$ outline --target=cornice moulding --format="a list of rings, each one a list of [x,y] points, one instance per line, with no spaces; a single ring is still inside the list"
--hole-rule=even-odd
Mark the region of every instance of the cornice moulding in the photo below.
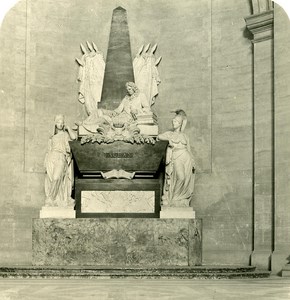
[[[249,31],[253,34],[253,37],[252,42],[255,43],[274,38],[273,37],[273,30],[274,18],[274,14],[273,10],[269,10],[269,11],[257,14],[255,14],[245,18],[246,26]]]

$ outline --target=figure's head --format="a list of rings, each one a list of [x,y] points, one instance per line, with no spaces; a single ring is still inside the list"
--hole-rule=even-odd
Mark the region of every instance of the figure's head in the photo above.
[[[186,113],[182,110],[177,110],[175,111],[176,115],[174,117],[172,121],[173,127],[174,130],[178,130],[183,132],[185,128],[187,122],[187,118]]]
[[[56,115],[55,118],[55,130],[63,130],[64,128],[64,116],[60,114],[58,115]]]
[[[139,91],[137,85],[133,82],[127,82],[126,85],[126,87],[128,95],[130,95],[130,96]]]

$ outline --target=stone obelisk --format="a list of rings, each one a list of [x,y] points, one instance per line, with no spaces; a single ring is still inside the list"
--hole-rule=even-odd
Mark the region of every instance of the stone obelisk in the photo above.
[[[99,108],[109,109],[113,109],[117,108],[126,93],[125,83],[129,81],[134,81],[134,77],[132,61],[130,39],[127,18],[127,13],[125,9],[119,6],[113,10],[110,35],[109,40],[104,78],[102,92],[101,101],[99,104]]]

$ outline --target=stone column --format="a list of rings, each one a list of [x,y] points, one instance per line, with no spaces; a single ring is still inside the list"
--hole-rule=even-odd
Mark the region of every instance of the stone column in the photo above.
[[[274,137],[273,126],[274,122],[273,115],[273,10],[268,10],[250,16],[245,19],[248,30],[252,33],[253,53],[253,125],[254,129],[253,142],[254,147],[253,152],[253,222],[254,226],[253,231],[253,251],[251,257],[251,264],[260,269],[270,269],[270,264],[273,247],[273,221],[274,187],[273,182],[274,176],[274,150],[273,143]]]

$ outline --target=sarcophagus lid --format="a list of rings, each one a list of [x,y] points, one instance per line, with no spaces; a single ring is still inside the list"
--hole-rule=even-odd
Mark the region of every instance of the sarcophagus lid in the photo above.
[[[164,141],[159,141],[154,144],[132,144],[121,141],[116,141],[110,144],[87,143],[82,145],[80,140],[70,141],[70,145],[74,159],[78,169],[81,174],[98,174],[101,172],[107,172],[114,169],[119,170],[123,170],[129,172],[134,172],[137,174],[150,174],[154,175],[158,170],[162,161],[165,156],[165,153],[168,142]]]

